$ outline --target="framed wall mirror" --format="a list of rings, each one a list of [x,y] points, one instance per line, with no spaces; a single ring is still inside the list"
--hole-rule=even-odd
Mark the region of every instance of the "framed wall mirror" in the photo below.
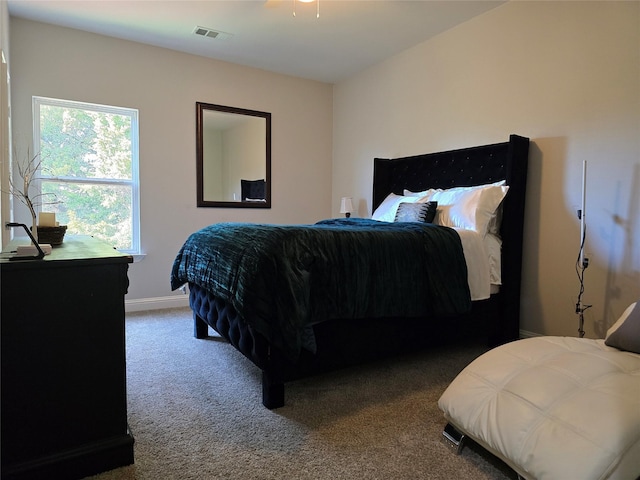
[[[197,207],[266,208],[271,208],[271,113],[212,104],[197,102],[196,109]]]

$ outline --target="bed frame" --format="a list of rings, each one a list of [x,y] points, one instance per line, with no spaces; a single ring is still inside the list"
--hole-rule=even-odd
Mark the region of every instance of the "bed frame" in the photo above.
[[[194,318],[194,335],[198,338],[206,338],[210,326],[262,370],[262,401],[264,406],[271,409],[284,405],[284,382],[313,374],[397,354],[470,337],[486,340],[490,347],[519,338],[519,324],[523,226],[529,143],[529,138],[511,135],[508,142],[394,159],[374,158],[373,193],[373,210],[379,205],[389,193],[402,194],[403,190],[421,191],[430,188],[445,188],[486,184],[505,179],[510,188],[504,201],[501,226],[502,246],[502,288],[489,299],[473,303],[471,313],[443,319],[403,318],[390,318],[330,320],[313,325],[318,353],[304,352],[295,364],[288,361],[282,353],[271,347],[265,338],[254,330],[232,307],[196,285],[190,284],[190,302]]]

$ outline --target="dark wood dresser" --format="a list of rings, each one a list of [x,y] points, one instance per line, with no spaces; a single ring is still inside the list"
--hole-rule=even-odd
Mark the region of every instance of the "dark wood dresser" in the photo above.
[[[16,245],[11,243],[0,260],[1,416],[1,479],[76,479],[133,463],[133,439],[127,424],[124,296],[128,287],[127,269],[133,257],[121,253],[99,240],[86,236],[70,236],[42,260],[8,261],[6,252]]]

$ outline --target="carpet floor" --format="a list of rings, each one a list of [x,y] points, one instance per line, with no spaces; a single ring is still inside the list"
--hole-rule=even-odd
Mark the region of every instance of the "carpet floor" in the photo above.
[[[441,432],[446,422],[437,406],[440,395],[461,369],[485,350],[481,345],[456,345],[337,371],[288,383],[286,387],[286,406],[270,411],[261,405],[261,372],[220,337],[212,336],[205,340],[194,339],[191,312],[185,308],[127,314],[126,323],[128,416],[135,443],[135,464],[90,477],[94,480],[223,479],[294,479],[298,480],[341,479],[450,479],[497,480],[518,478],[505,465],[472,444],[457,455],[442,438]]]

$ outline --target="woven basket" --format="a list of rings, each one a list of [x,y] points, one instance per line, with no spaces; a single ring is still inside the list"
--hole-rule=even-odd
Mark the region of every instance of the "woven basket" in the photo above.
[[[65,224],[60,226],[37,226],[38,238],[38,243],[42,244],[61,245],[63,242],[64,237],[67,227]]]

